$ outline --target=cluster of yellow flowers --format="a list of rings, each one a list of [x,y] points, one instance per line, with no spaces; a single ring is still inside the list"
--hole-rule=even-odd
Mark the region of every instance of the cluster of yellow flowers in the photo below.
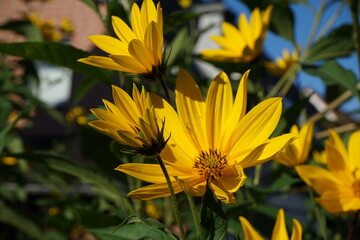
[[[360,210],[360,151],[356,146],[360,141],[360,132],[354,133],[350,139],[348,153],[335,131],[330,131],[330,140],[326,145],[325,153],[328,170],[318,167],[304,164],[308,158],[312,142],[314,127],[313,120],[299,130],[297,126],[293,126],[290,133],[270,138],[279,121],[282,110],[282,99],[277,97],[264,100],[247,112],[247,86],[249,71],[243,73],[235,98],[228,76],[222,71],[212,81],[205,99],[196,82],[188,72],[181,69],[176,79],[175,94],[175,108],[170,102],[142,87],[141,93],[134,84],[132,97],[120,88],[113,86],[112,91],[114,103],[104,100],[105,109],[95,109],[91,110],[98,119],[89,123],[92,127],[118,141],[133,148],[139,153],[149,156],[155,156],[163,159],[175,193],[184,192],[192,196],[203,196],[208,187],[223,203],[235,203],[234,193],[243,186],[246,176],[243,169],[261,164],[272,159],[289,167],[294,167],[302,179],[322,196],[318,200],[329,212],[338,213]],[[141,78],[151,81],[164,81],[166,68],[163,56],[163,18],[160,4],[155,5],[152,0],[144,0],[140,9],[137,4],[133,4],[131,14],[131,29],[124,21],[117,17],[111,18],[116,38],[100,35],[90,37],[91,41],[101,49],[108,53],[108,57],[95,56],[79,59],[80,62],[104,68],[136,74]],[[212,36],[211,39],[220,45],[221,49],[206,49],[201,54],[204,58],[218,61],[247,62],[254,60],[260,53],[269,24],[272,7],[268,6],[263,12],[258,9],[253,10],[249,23],[244,15],[239,15],[238,28],[228,23],[222,23],[224,36]],[[130,192],[129,196],[137,199],[146,200],[169,196],[170,191],[160,164],[128,163],[119,166],[115,169],[152,184]],[[267,65],[270,72],[281,75],[298,60],[299,50],[295,51],[292,56],[285,49],[284,58]],[[272,239],[288,239],[284,219],[284,212],[280,209],[276,223]],[[262,239],[245,218],[239,217],[247,239]],[[292,239],[301,239],[301,224],[294,219]]]
[[[35,26],[40,30],[45,41],[59,41],[65,38],[66,38],[70,37],[73,31],[74,31],[73,26],[69,19],[67,18],[63,18],[58,26],[56,25],[54,20],[52,19],[41,19],[40,15],[33,13],[31,13],[27,15],[27,19]]]

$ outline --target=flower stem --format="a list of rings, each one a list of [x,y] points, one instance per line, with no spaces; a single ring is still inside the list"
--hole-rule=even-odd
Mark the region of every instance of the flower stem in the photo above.
[[[324,240],[327,240],[326,227],[326,221],[325,217],[321,212],[319,206],[317,206],[314,195],[313,190],[308,186],[307,185],[307,189],[311,199],[313,203],[313,208],[315,212],[315,215],[319,225],[319,230],[321,235]]]
[[[255,172],[254,176],[253,185],[256,186],[259,184],[260,180],[261,173],[262,169],[262,164],[258,165],[255,168]]]
[[[160,83],[164,91],[166,99],[169,103],[171,106],[172,104],[168,88],[167,87],[163,78],[162,77],[157,80],[160,82]]]
[[[184,239],[185,236],[182,221],[180,215],[180,213],[177,202],[176,198],[169,175],[167,171],[164,163],[160,155],[156,155],[156,158],[162,170],[166,180],[170,193],[170,198],[172,207],[174,212],[175,218],[179,228],[181,236],[181,239]]]
[[[187,194],[186,193],[189,202],[192,214],[194,221],[195,227],[197,234],[197,236],[199,236],[201,227],[200,228],[199,219],[196,211],[196,207],[194,202],[193,197]]]
[[[356,228],[356,227],[358,220],[360,211],[355,212],[351,217],[351,220],[348,231],[347,240],[355,240]]]

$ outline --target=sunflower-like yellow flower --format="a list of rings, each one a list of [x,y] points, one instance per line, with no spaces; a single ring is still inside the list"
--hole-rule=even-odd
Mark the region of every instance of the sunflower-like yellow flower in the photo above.
[[[132,95],[133,99],[123,90],[121,88],[114,86],[112,88],[112,92],[115,104],[112,103],[106,100],[103,100],[106,109],[91,109],[91,111],[99,120],[92,121],[87,123],[92,127],[116,140],[121,143],[135,148],[135,152],[145,155],[155,155],[161,152],[166,143],[162,134],[164,122],[159,121],[163,124],[161,129],[159,129],[158,121],[150,97],[143,87],[141,93],[134,84]]]
[[[283,209],[279,209],[276,220],[275,225],[273,229],[271,240],[289,240],[289,239],[286,227],[285,220],[284,210]],[[247,219],[241,216],[239,219],[241,223],[244,232],[244,236],[245,240],[261,240],[265,239],[261,237],[247,220]],[[291,240],[301,240],[302,238],[302,227],[299,221],[295,219],[293,219],[293,226],[292,231]]]
[[[77,60],[79,61],[88,64],[104,68],[120,71],[138,74],[145,79],[155,81],[165,73],[162,50],[163,44],[163,20],[162,9],[159,2],[156,7],[152,0],[144,0],[140,9],[136,3],[132,4],[131,17],[131,23],[132,29],[120,18],[113,16],[112,21],[113,28],[116,35],[119,39],[113,37],[102,35],[95,35],[88,38],[98,47],[109,54],[109,57],[93,56]]]
[[[315,166],[307,165],[297,166],[296,171],[306,184],[312,187],[320,196],[317,200],[327,211],[333,214],[352,213],[360,210],[360,131],[357,131],[351,134],[348,144],[348,150],[345,146],[341,139],[335,131],[329,129],[330,139],[325,144],[325,150],[327,165],[327,169]]]
[[[238,28],[231,24],[226,22],[222,23],[223,36],[211,36],[210,38],[218,44],[220,45],[221,49],[208,49],[201,51],[201,55],[206,59],[217,61],[240,62],[250,62],[258,56],[262,50],[262,45],[266,35],[269,25],[272,6],[268,6],[264,11],[261,11],[257,8],[253,9],[249,23],[247,20],[245,14],[240,14],[238,21]]]
[[[293,141],[290,145],[281,152],[275,156],[274,160],[286,166],[291,167],[298,165],[303,164],[307,161],[311,147],[313,138],[314,127],[314,123],[315,122],[311,121],[300,128],[300,132],[296,125],[293,125],[290,132],[294,134],[299,135],[299,137]]]
[[[299,57],[300,51],[298,47],[297,48],[296,47],[291,55],[287,49],[283,49],[283,58],[277,57],[275,61],[276,62],[265,62],[265,66],[268,72],[273,75],[276,76],[281,76],[297,62],[299,61]]]
[[[199,88],[191,76],[186,71],[180,71],[176,83],[175,97],[178,114],[166,101],[160,98],[153,99],[158,115],[167,120],[164,133],[171,136],[165,148],[160,155],[165,163],[172,182],[175,193],[183,191],[194,196],[203,196],[207,185],[218,198],[226,203],[234,203],[235,199],[233,194],[244,184],[245,176],[243,169],[257,165],[269,160],[278,152],[284,148],[293,138],[294,134],[287,134],[271,139],[269,137],[278,123],[282,109],[281,98],[270,98],[257,105],[245,115],[247,100],[246,94],[248,71],[243,76],[234,101],[231,84],[227,75],[223,72],[219,73],[212,82],[205,101]],[[169,196],[169,191],[160,167],[156,164],[144,164],[130,163],[119,166],[115,169],[152,184],[133,191],[128,196],[143,200]]]
[[[320,151],[314,151],[313,153],[313,157],[315,161],[316,162],[320,164],[326,165],[327,164],[326,159],[326,152],[324,151],[318,152]]]

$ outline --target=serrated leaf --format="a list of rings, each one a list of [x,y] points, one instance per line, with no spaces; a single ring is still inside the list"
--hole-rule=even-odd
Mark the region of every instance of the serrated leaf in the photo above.
[[[357,83],[355,74],[351,71],[346,69],[335,61],[333,60],[328,60],[323,65],[319,66],[304,66],[303,68],[305,72],[311,75],[320,77],[324,82],[325,84],[329,85],[338,84],[346,88],[352,92],[356,96],[360,99],[360,93],[357,89]]]
[[[228,222],[225,214],[221,206],[221,204],[214,196],[211,190],[207,187],[206,194],[205,192],[204,198],[201,209],[201,219],[200,223],[201,227],[200,233],[198,237],[199,240],[222,239],[224,239],[227,231]]]
[[[0,203],[0,222],[11,225],[12,226],[18,229],[26,234],[32,238],[40,240],[44,240],[43,234],[39,227],[30,219],[17,213],[16,211],[11,208],[7,206],[1,200]]]
[[[178,238],[173,234],[159,222],[154,219],[144,219],[134,215],[129,217],[119,226],[111,227],[107,228],[93,229],[89,229],[90,232],[96,236],[102,239],[117,240],[130,240],[143,239],[166,240],[177,240]]]
[[[175,28],[187,22],[192,19],[194,19],[200,16],[202,14],[198,13],[193,13],[182,11],[178,11],[172,13],[167,16],[165,16],[164,23],[164,33],[168,33],[169,32]]]
[[[73,70],[84,74],[91,78],[95,78],[100,81],[104,81],[111,84],[112,78],[111,80],[112,75],[111,71],[104,69],[94,67],[83,63],[77,62],[78,59],[86,57],[91,55],[91,53],[77,49],[71,46],[60,43],[52,42],[23,42],[21,43],[0,43],[0,52],[5,54],[24,57],[25,58],[47,62],[56,65],[67,67]]]

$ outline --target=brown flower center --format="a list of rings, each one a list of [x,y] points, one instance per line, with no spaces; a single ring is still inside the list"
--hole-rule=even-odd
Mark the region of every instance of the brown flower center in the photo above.
[[[203,151],[200,153],[195,162],[194,167],[197,173],[207,179],[211,178],[212,180],[216,180],[222,177],[223,175],[223,171],[224,169],[227,165],[226,155],[221,155],[221,153],[216,150],[209,149],[207,152]]]

